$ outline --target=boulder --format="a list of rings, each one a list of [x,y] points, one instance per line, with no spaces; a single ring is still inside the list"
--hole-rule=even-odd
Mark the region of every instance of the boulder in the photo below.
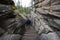
[[[39,40],[60,40],[60,37],[54,32],[50,32],[52,33],[44,34],[44,33],[39,36]]]

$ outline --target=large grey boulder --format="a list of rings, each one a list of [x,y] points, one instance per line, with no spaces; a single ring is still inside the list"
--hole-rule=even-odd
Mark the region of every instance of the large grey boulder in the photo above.
[[[44,33],[39,36],[39,40],[60,40],[60,37],[54,32],[50,32],[52,33],[44,34]]]

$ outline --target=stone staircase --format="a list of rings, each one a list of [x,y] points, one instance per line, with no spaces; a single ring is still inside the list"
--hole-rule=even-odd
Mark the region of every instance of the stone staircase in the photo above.
[[[37,35],[38,37],[37,33],[33,27],[29,27],[31,28],[26,28],[26,31],[22,39],[23,40],[37,40]]]

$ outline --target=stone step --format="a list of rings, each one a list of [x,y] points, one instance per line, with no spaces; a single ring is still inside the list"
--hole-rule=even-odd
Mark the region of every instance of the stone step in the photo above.
[[[28,29],[25,31],[31,33],[36,32],[35,29]]]
[[[21,40],[37,40],[33,38],[34,39],[29,38],[31,39],[29,39],[25,38]]]
[[[36,40],[38,35],[37,36],[37,31],[36,33],[35,29],[31,28],[27,29],[26,30],[26,31],[22,39],[23,40]]]
[[[25,37],[21,40],[36,40],[36,38],[34,37]]]
[[[24,33],[28,34],[31,33],[36,33],[36,31],[29,31]]]
[[[37,36],[38,35],[26,35],[22,38],[33,38]]]
[[[29,34],[24,34],[24,36],[36,36],[36,34],[31,34],[33,33]]]
[[[37,35],[35,34],[25,34],[22,40],[36,40],[37,39]]]

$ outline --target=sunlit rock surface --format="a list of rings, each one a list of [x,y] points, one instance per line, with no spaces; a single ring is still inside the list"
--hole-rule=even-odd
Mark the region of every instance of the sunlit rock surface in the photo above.
[[[39,1],[35,0],[34,1],[34,7],[31,8],[34,8],[30,10],[32,10],[31,13],[31,20],[33,21],[33,25],[38,33],[39,35],[39,40],[59,40],[60,36],[59,33],[60,35],[60,0],[37,0]]]

